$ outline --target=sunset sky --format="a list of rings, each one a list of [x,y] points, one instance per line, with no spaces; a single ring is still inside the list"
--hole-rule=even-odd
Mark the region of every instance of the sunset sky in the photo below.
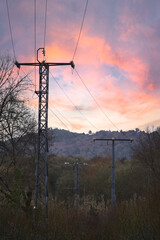
[[[49,126],[53,128],[62,128],[77,132],[87,132],[91,130],[94,132],[101,130],[128,130],[137,128],[144,129],[151,127],[160,125],[160,31],[160,0],[89,0],[82,30],[78,46],[74,60],[76,67],[76,71],[72,71],[71,66],[55,67],[50,67],[49,100]],[[73,55],[77,42],[84,12],[86,4],[86,0],[48,0],[47,5],[46,37],[45,41],[46,51],[46,61],[51,62],[69,62],[73,59]],[[34,0],[8,0],[13,39],[16,57],[19,62],[31,62],[35,61]],[[8,53],[13,57],[13,52],[7,14],[6,1],[0,0],[0,47],[1,53]],[[37,0],[36,48],[44,47],[45,4],[46,0]],[[33,88],[33,94],[31,93],[29,104],[37,111],[38,105],[38,100]],[[26,72],[32,72],[29,76],[35,84],[35,76],[33,68],[21,67]],[[38,70],[37,68],[36,86],[38,89]]]

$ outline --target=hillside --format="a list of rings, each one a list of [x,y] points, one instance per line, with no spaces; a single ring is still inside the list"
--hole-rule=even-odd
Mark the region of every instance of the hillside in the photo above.
[[[92,158],[98,156],[107,156],[112,154],[112,146],[111,142],[102,141],[98,141],[94,142],[93,139],[96,138],[131,138],[134,140],[133,143],[127,142],[116,142],[115,145],[115,155],[116,159],[126,158],[130,158],[131,156],[131,147],[135,144],[137,137],[144,134],[144,132],[140,131],[138,130],[140,129],[125,131],[101,131],[94,133],[89,132],[88,134],[82,133],[76,133],[70,132],[66,130],[54,129],[50,129],[49,132],[50,137],[50,141],[49,154],[54,154],[60,156],[62,155],[67,156],[81,156],[87,158]]]

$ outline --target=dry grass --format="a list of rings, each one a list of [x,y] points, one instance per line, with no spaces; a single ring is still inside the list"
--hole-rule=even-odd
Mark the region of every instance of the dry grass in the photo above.
[[[32,212],[26,214],[23,210],[5,206],[1,207],[0,212],[1,216],[0,229],[0,240],[10,240],[8,239],[16,240],[40,240],[45,239],[64,240],[143,240],[156,240],[160,239],[160,197],[158,192],[154,192],[148,199],[135,197],[129,202],[125,201],[120,203],[113,207],[104,208],[103,205],[96,207],[93,202],[86,206],[82,206],[78,209],[72,208],[66,208],[63,203],[52,202],[52,203],[49,209],[48,227],[47,236],[46,235],[46,227],[43,216],[40,210],[38,215],[37,222],[34,221]]]

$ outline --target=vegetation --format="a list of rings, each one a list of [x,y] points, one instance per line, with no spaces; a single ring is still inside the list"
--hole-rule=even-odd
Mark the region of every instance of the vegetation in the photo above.
[[[35,166],[34,162],[35,156],[35,135],[36,123],[34,115],[31,111],[26,105],[27,98],[23,97],[25,96],[24,91],[26,93],[31,85],[27,77],[21,77],[19,73],[15,68],[12,59],[8,56],[0,56],[0,200],[6,199],[10,202],[14,202],[15,205],[20,203],[22,195],[25,199],[25,192],[26,190],[30,192],[32,187],[31,181],[28,181],[28,178],[32,179],[33,173]],[[26,175],[26,171],[27,172],[31,173]]]
[[[8,198],[2,201],[0,211],[2,221],[0,225],[0,231],[3,239],[47,239],[75,239],[93,240],[106,239],[113,239],[120,240],[129,239],[134,240],[149,239],[159,239],[160,235],[160,203],[159,182],[151,176],[150,171],[135,160],[127,160],[116,163],[116,205],[112,208],[110,204],[111,186],[111,159],[97,158],[88,161],[88,166],[80,166],[79,170],[80,178],[80,187],[79,206],[77,209],[74,205],[74,167],[64,164],[66,160],[72,162],[76,159],[62,157],[50,156],[49,161],[49,191],[50,193],[49,204],[48,233],[46,237],[46,227],[43,215],[43,208],[39,209],[39,213],[36,223],[34,219],[33,204],[29,199],[24,197],[26,193],[21,191],[25,189],[24,184],[24,176],[19,172],[17,172],[17,182],[12,198]],[[81,159],[81,162],[86,161],[88,159]],[[23,185],[24,188],[18,188]]]
[[[21,98],[22,92],[29,85],[26,85],[25,78],[15,77],[12,64],[9,58],[2,58],[0,72],[0,162],[0,239],[5,240],[11,239],[14,240],[43,240],[41,239],[67,240],[156,240],[160,239],[160,166],[159,162],[160,152],[159,148],[160,140],[159,129],[151,133],[143,133],[133,148],[133,158],[116,161],[116,204],[112,207],[110,203],[111,195],[111,158],[97,157],[91,159],[79,158],[79,194],[78,205],[75,205],[75,165],[66,165],[64,162],[75,163],[76,159],[73,157],[57,156],[51,155],[48,160],[49,170],[49,209],[48,224],[45,220],[43,206],[40,205],[35,216],[33,205],[33,201],[35,176],[35,167],[36,137],[35,133],[36,123],[32,113]]]

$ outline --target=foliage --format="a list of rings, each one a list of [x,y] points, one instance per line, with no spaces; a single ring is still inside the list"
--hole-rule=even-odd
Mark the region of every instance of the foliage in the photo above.
[[[4,56],[0,55],[0,199],[6,198],[12,202],[17,202],[21,195],[25,196],[24,191],[28,191],[25,184],[25,189],[21,192],[19,181],[17,184],[17,179],[18,169],[24,175],[26,166],[29,164],[24,165],[26,158],[32,167],[35,156],[35,142],[36,138],[35,134],[36,124],[35,118],[29,107],[26,106],[26,100],[25,96],[31,84],[29,80],[25,77],[21,77],[19,73],[15,68],[12,59],[8,56]],[[19,179],[22,181],[22,178]]]
[[[140,137],[139,138],[137,142],[134,146],[133,151],[133,156],[136,162],[142,166],[147,170],[148,170],[148,174],[150,174],[150,176],[155,178],[156,180],[160,181],[160,148],[159,150],[160,142],[160,132],[158,127],[156,131],[150,132],[149,130]]]
[[[111,160],[103,158],[96,158],[88,161],[88,166],[80,169],[80,177],[82,173],[80,189],[80,199],[78,209],[67,201],[74,199],[74,190],[70,196],[70,200],[66,198],[67,194],[67,189],[64,193],[65,188],[70,182],[70,186],[74,187],[74,167],[63,164],[67,161],[72,162],[76,160],[73,158],[49,156],[49,171],[57,174],[55,178],[55,199],[49,197],[49,208],[48,231],[46,237],[46,227],[43,215],[43,209],[36,222],[34,222],[34,217],[31,207],[30,211],[26,211],[22,208],[16,208],[12,205],[8,206],[9,210],[2,211],[5,207],[5,201],[0,211],[3,220],[0,224],[0,233],[2,237],[14,239],[50,239],[60,240],[64,239],[68,240],[72,239],[95,240],[129,240],[142,239],[147,240],[154,239],[158,240],[160,236],[159,226],[160,222],[160,202],[159,185],[152,185],[154,182],[147,182],[147,174],[142,166],[135,164],[135,160],[128,160],[116,162],[116,183],[117,203],[113,208],[110,205],[111,169]],[[24,204],[22,192],[18,192],[25,177],[18,169],[17,176],[17,194],[20,194],[20,198]],[[50,194],[52,190],[52,174],[49,178]],[[86,159],[80,159],[81,162],[86,162]],[[104,197],[106,193],[107,201]]]
[[[26,77],[20,77],[19,73],[20,72],[15,69],[13,60],[7,55],[0,55],[0,119],[5,111],[6,113],[6,108],[8,104],[18,98],[16,97],[21,95],[19,94],[21,93],[28,89],[30,83]],[[24,99],[24,95],[23,94],[23,99],[21,98],[22,101]]]
[[[85,202],[90,200],[95,201],[96,205],[103,203],[106,208],[110,204],[111,196],[111,184],[112,178],[111,159],[109,158],[96,157],[96,158],[89,160],[81,158],[81,163],[86,162],[89,164],[86,166],[79,166],[79,200],[81,204]],[[132,199],[135,195],[140,196],[146,196],[151,182],[150,177],[147,170],[142,166],[137,164],[135,160],[126,160],[128,159],[116,162],[116,195],[117,201],[121,201],[128,200]],[[75,180],[75,171],[74,166],[69,165],[65,165],[65,162],[73,162],[77,161],[71,157],[69,157],[50,156],[48,161],[49,165],[49,188],[50,196],[53,196],[53,198],[65,202],[65,204],[73,202],[74,198]]]

